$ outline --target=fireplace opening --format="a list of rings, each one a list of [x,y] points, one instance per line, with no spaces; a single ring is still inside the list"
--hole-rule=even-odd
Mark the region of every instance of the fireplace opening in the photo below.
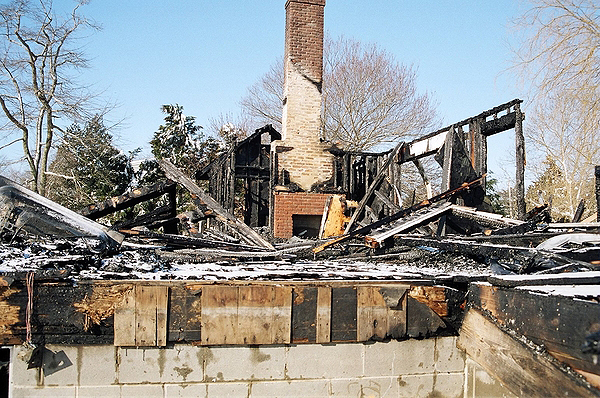
[[[293,228],[293,235],[298,236],[304,238],[314,238],[318,237],[319,232],[321,223],[322,215],[310,215],[292,214]]]

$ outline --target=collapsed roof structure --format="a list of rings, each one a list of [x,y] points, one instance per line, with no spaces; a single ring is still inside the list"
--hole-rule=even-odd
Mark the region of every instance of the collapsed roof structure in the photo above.
[[[76,213],[48,200],[7,179],[0,177],[0,237],[0,339],[9,352],[4,359],[10,368],[9,391],[15,396],[57,395],[148,396],[253,395],[307,395],[510,396],[600,395],[600,223],[575,214],[571,223],[552,223],[547,204],[525,212],[523,179],[524,151],[519,98],[382,153],[348,152],[320,139],[319,124],[324,0],[286,1],[286,95],[282,134],[268,125],[231,147],[229,151],[191,178],[164,159],[159,163],[168,179],[92,205]],[[517,144],[518,213],[515,219],[492,213],[486,201],[487,137],[514,128]],[[162,196],[164,204],[137,218],[107,226],[95,222],[110,214]],[[411,162],[419,171],[427,194],[424,200],[402,198],[402,165]],[[433,155],[442,168],[441,193],[434,195],[420,159]],[[196,210],[177,214],[177,190],[189,191]],[[244,214],[239,214],[235,198],[242,186]],[[597,195],[600,206],[600,167],[596,167]],[[208,180],[208,193],[197,181]]]

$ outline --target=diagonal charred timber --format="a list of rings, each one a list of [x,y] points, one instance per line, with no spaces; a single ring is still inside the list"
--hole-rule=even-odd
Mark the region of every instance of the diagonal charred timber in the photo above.
[[[318,253],[333,245],[346,241],[356,236],[362,235],[366,234],[375,229],[407,216],[418,210],[425,208],[434,203],[451,198],[464,192],[479,184],[484,176],[468,183],[464,183],[461,187],[447,191],[401,211],[358,229],[340,237],[313,248],[313,253]]]
[[[464,351],[476,362],[486,370],[517,396],[538,397],[571,396],[598,396],[598,391],[588,387],[584,382],[574,375],[567,372],[550,356],[542,352],[537,352],[516,337],[508,333],[493,321],[475,309],[470,309],[466,316],[459,334],[457,346]]]
[[[598,301],[600,295],[597,282],[590,280],[591,285],[578,285],[579,297],[570,295],[571,286],[552,286],[556,283],[565,283],[562,279],[552,275],[545,280],[546,286],[523,286],[516,288],[493,286],[498,282],[490,280],[494,285],[480,283],[472,284],[469,289],[469,300],[474,308],[488,313],[501,325],[514,332],[544,346],[552,356],[574,368],[585,376],[594,375],[597,383],[600,375],[600,365],[594,359],[594,354],[583,350],[587,337],[598,330],[600,315],[600,305]],[[538,276],[535,280],[526,280],[522,282],[542,283]],[[582,290],[593,292],[588,298]]]
[[[399,143],[394,149],[388,156],[384,164],[379,171],[377,175],[369,187],[367,191],[359,203],[358,207],[354,212],[345,230],[345,233],[350,233],[354,227],[356,222],[361,216],[372,197],[377,191],[380,185],[383,181],[386,175],[389,166],[391,165],[397,154],[401,149],[405,143]]]
[[[166,180],[150,186],[136,188],[122,195],[110,198],[102,202],[89,205],[79,213],[93,220],[100,218],[118,211],[126,209],[142,202],[157,198],[165,194],[174,194],[176,187],[176,183]],[[171,217],[176,216],[173,213]]]
[[[180,170],[167,160],[162,159],[158,161],[161,168],[169,178],[179,183],[187,189],[191,194],[196,196],[194,203],[198,205],[204,205],[214,212],[217,219],[229,226],[240,232],[240,236],[249,243],[272,250],[275,248],[259,234],[251,228],[237,219],[230,213],[226,210]]]
[[[393,223],[388,224],[376,229],[369,235],[365,237],[365,242],[372,248],[377,248],[382,247],[385,241],[396,234],[409,232],[423,225],[433,221],[451,210],[452,204],[447,202],[439,204],[440,205],[422,209],[408,216]]]

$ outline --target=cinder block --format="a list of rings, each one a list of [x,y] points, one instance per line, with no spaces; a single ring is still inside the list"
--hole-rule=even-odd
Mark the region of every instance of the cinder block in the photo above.
[[[437,372],[464,372],[466,354],[457,348],[456,343],[457,337],[453,336],[447,337],[434,338],[435,346],[434,356],[435,362],[435,368]]]
[[[11,383],[15,386],[24,386],[33,387],[43,383],[43,375],[40,379],[40,372],[38,368],[31,369],[27,369],[29,360],[32,350],[28,350],[24,346],[20,345],[18,346],[14,346],[11,351],[10,368],[10,375]]]
[[[121,397],[121,390],[120,386],[116,385],[108,385],[104,386],[81,386],[77,388],[77,398],[114,398]]]
[[[452,373],[452,374],[445,373],[445,374],[402,375],[396,378],[398,385],[399,397],[435,397],[456,398],[463,397],[464,383],[464,375]]]
[[[288,381],[258,382],[252,382],[250,388],[250,397],[322,397],[329,396],[329,380],[290,380]]]
[[[47,345],[44,351],[44,380],[43,384],[46,386],[53,386],[60,387],[77,385],[78,379],[78,371],[77,367],[78,359],[78,354],[80,350],[77,346]]]
[[[70,398],[76,398],[76,387],[74,386],[72,387],[41,387],[37,388],[19,387],[14,387],[11,392],[11,397],[14,398]]]
[[[88,346],[80,347],[79,352],[80,359],[77,363],[78,368],[78,385],[83,386],[94,386],[109,385],[115,383],[117,376],[117,361],[116,348],[112,345],[102,345],[98,346]]]
[[[173,385],[165,385],[165,398],[185,398],[208,397],[243,397],[248,396],[249,390],[249,386],[247,383],[227,382],[220,382],[218,383],[181,384]]]
[[[309,344],[304,344],[290,347],[288,351],[287,362],[287,377],[291,379],[344,378],[351,378],[363,376],[363,357],[364,345],[360,343],[350,343],[346,344],[333,344],[329,345]]]
[[[436,396],[442,396],[451,398],[454,397],[458,398],[464,396],[465,377],[464,373],[437,373],[433,375],[433,388],[431,394],[427,397]]]
[[[135,397],[144,398],[164,398],[164,389],[163,385],[157,384],[152,385],[148,384],[139,384],[137,385],[122,385],[121,388],[120,396],[124,398],[131,398]]]
[[[202,348],[190,345],[175,345],[175,348],[120,348],[119,353],[118,382],[126,384],[134,383],[155,382],[175,383],[186,382],[200,382],[204,380],[203,367],[203,363]]]
[[[418,340],[411,339],[410,340],[400,341],[379,342],[371,344],[365,344],[365,376],[393,376],[413,374],[422,374],[431,373],[435,370],[434,351],[435,340],[431,339]]]
[[[156,348],[118,348],[118,357],[119,363],[117,373],[119,383],[144,383],[161,381],[161,368],[159,364],[159,354],[162,349]]]
[[[331,380],[331,396],[352,397],[398,397],[398,385],[396,377],[364,377],[366,378],[346,379],[339,379]]]
[[[262,347],[218,347],[210,348],[210,356],[211,360],[206,362],[205,373],[205,381],[210,382],[252,380],[263,380],[284,379],[286,347],[282,346]]]
[[[395,376],[396,375],[420,374],[433,373],[435,368],[434,349],[435,339],[424,339],[422,340],[410,339],[404,341],[396,342],[392,342],[394,347],[393,366]]]

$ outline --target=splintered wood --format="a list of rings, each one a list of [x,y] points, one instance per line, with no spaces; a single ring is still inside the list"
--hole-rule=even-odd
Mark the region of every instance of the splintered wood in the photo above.
[[[290,343],[291,329],[292,287],[279,286],[207,286],[202,288],[201,304],[202,308],[202,316],[201,325],[203,345],[244,344],[281,344]]]
[[[169,288],[165,286],[154,286],[134,285],[132,289],[127,292],[120,303],[115,307],[114,326],[114,346],[166,346],[167,340],[167,309]]]
[[[480,365],[499,380],[517,396],[539,397],[560,396],[590,396],[590,390],[579,381],[562,370],[549,358],[530,349],[524,344],[503,331],[490,320],[476,310],[470,309],[466,316],[461,329],[457,343],[458,347],[463,350]]]
[[[406,331],[406,300],[405,293],[407,289],[402,287],[393,287],[387,288],[375,286],[365,286],[357,288],[357,341],[382,340],[388,337],[401,337],[405,335]]]

